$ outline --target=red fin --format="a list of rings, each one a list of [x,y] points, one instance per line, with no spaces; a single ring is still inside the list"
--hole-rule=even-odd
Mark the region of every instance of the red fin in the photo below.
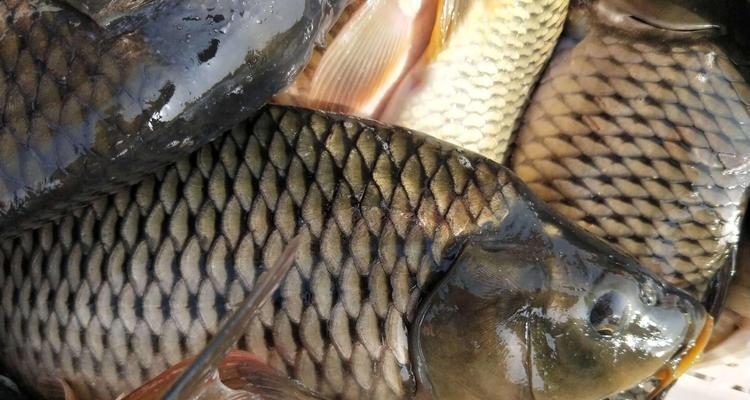
[[[59,382],[63,390],[64,396],[64,400],[76,400],[77,398],[73,390],[67,382],[63,379],[59,379]]]
[[[119,400],[158,400],[171,386],[178,377],[182,375],[186,368],[193,362],[193,358],[189,358],[169,368],[147,382],[137,389],[130,393],[119,398]]]
[[[323,398],[306,389],[300,384],[284,375],[257,359],[253,361],[241,354],[229,354],[225,360],[226,364],[220,372],[222,381],[229,387],[238,390],[243,390],[258,396],[262,399],[275,400],[289,399],[296,400],[307,400]],[[245,353],[240,351],[234,351],[238,353]]]
[[[243,391],[257,396],[261,399],[275,400],[288,399],[304,400],[321,398],[272,368],[251,353],[239,350],[231,350],[218,367],[220,380],[227,388],[238,391]],[[195,358],[190,358],[182,361],[158,375],[134,391],[118,400],[160,400],[164,394],[193,362]]]
[[[326,110],[351,113],[362,116],[374,116],[405,72],[418,60],[428,43],[435,20],[435,0],[371,0],[359,9],[338,35],[321,59],[312,79],[309,91],[303,105]]]

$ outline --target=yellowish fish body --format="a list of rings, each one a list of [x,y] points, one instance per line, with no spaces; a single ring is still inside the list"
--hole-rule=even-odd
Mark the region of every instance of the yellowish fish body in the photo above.
[[[506,147],[532,87],[550,56],[560,34],[566,17],[568,0],[420,0],[373,0],[355,3],[345,23],[333,29],[328,49],[315,55],[310,66],[290,88],[275,99],[277,103],[304,106],[376,119],[421,131],[484,155],[496,161],[503,161]]]
[[[424,60],[423,64],[415,67],[401,84],[382,118],[386,121],[424,132],[479,153],[497,161],[502,161],[512,132],[526,102],[530,90],[548,59],[562,29],[568,4],[568,0],[549,0],[493,1],[473,1],[458,19],[443,48],[435,54],[435,60]]]

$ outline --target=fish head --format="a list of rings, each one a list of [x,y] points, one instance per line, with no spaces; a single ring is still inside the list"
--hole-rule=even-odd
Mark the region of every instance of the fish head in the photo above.
[[[420,306],[412,333],[412,356],[421,390],[437,399],[598,399],[629,388],[658,373],[668,379],[683,359],[695,359],[697,341],[708,320],[707,313],[700,303],[681,290],[662,282],[632,258],[618,251],[559,216],[519,186],[520,200],[511,205],[507,215],[498,226],[490,227],[448,247],[444,255],[449,269]]]

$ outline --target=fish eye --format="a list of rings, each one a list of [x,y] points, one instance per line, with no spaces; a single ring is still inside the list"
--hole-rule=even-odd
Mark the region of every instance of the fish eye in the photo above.
[[[626,303],[624,297],[616,291],[608,291],[599,297],[594,303],[589,316],[589,321],[594,329],[601,337],[608,338],[613,336],[617,333],[624,321],[624,316],[626,308]]]

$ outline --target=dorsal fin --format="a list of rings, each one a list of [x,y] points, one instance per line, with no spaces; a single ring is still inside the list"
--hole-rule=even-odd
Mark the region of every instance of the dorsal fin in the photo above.
[[[206,383],[212,387],[187,396],[193,400],[202,399],[216,400],[218,398],[236,400],[246,399],[281,400],[317,400],[321,398],[308,390],[298,383],[274,369],[251,353],[245,351],[233,349],[226,356],[218,367],[218,374],[220,378]],[[117,398],[117,400],[154,400],[161,399],[163,394],[188,367],[195,361],[194,357],[183,361],[171,367],[129,394]],[[75,400],[75,397],[67,398],[64,400]]]

